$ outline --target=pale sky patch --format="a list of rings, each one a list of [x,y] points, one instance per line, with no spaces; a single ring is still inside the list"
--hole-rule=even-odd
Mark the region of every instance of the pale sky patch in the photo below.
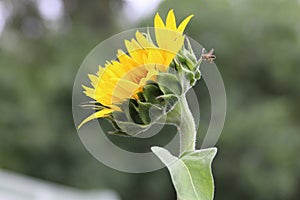
[[[64,13],[64,6],[62,0],[37,0],[37,6],[41,16],[46,20],[53,21],[57,21],[61,19],[63,17]]]
[[[0,1],[0,37],[5,27],[6,22],[8,18],[11,14],[12,10],[12,6],[11,5]]]
[[[125,13],[125,14],[128,18],[130,20],[133,22],[136,22],[154,13],[159,5],[163,0],[125,0],[126,4],[124,9]]]

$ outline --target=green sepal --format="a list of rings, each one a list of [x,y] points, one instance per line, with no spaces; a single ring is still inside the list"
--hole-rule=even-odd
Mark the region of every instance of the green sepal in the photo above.
[[[108,131],[108,134],[120,136],[125,137],[129,137],[131,136],[126,133],[122,131],[118,130],[115,131]]]
[[[198,68],[195,72],[195,77],[198,81],[201,77],[201,72]]]
[[[135,99],[128,99],[128,100],[124,102],[120,105],[119,106],[125,115],[124,115],[118,111],[113,113],[113,116],[115,120],[122,121],[128,121],[133,122],[139,124],[143,124],[143,122],[141,118],[139,116],[139,111],[137,105],[137,103]],[[122,119],[117,119],[119,118],[124,118]]]
[[[172,63],[173,68],[174,68],[178,71],[179,79],[182,80],[182,79],[186,79],[186,81],[182,81],[182,85],[184,89],[184,91],[186,91],[191,87],[195,85],[196,81],[200,79],[201,78],[201,74],[199,70],[199,66],[201,63],[201,59],[197,61],[197,58],[187,37],[186,39],[186,45],[184,45],[182,49],[178,52],[175,58]]]
[[[128,121],[128,119],[125,112],[117,111],[115,111],[112,113],[111,120],[114,125],[116,125],[116,122],[114,121]],[[120,127],[115,127],[118,128]]]
[[[147,130],[147,129],[151,127],[149,125],[145,125],[137,124],[132,122],[126,121],[118,121],[117,123],[119,127],[121,132],[125,132],[129,135],[131,136],[135,136],[142,132]]]
[[[141,119],[143,120],[144,124],[150,124],[151,122],[155,122],[163,113],[163,109],[158,107],[159,106],[154,105],[150,103],[146,103],[144,102],[138,101],[139,109],[139,114]]]
[[[164,94],[175,94],[179,96],[182,94],[182,88],[181,83],[177,77],[177,76],[172,74],[166,73],[162,73],[157,76],[157,82],[159,87]]]
[[[194,52],[191,44],[188,38],[186,38],[187,48],[186,47],[187,52],[186,56],[189,58],[190,58],[193,63],[197,63],[197,61],[198,63],[197,58]]]
[[[131,118],[133,122],[139,124],[144,124],[142,119],[141,118],[139,114],[140,113],[138,105],[137,100],[133,99],[129,99],[129,110],[128,108],[130,115],[130,120]]]
[[[144,93],[142,92],[138,92],[137,95],[139,100],[145,102],[146,100],[144,96]]]
[[[118,111],[114,111],[112,115],[113,117],[113,122],[117,131],[125,132],[129,135],[136,135],[142,132],[147,130],[152,124],[157,122],[163,115],[164,117],[165,110],[163,107],[159,107],[157,104],[153,104],[133,99],[128,99],[121,107],[123,112]],[[163,100],[158,100],[161,101]]]
[[[149,83],[151,84],[146,84],[143,89],[143,94],[145,102],[148,102],[154,104],[158,104],[160,103],[158,99],[156,99],[156,97],[161,95],[163,94],[162,92],[157,85],[158,84],[153,84]]]
[[[195,78],[195,74],[191,71],[185,68],[182,69],[182,70],[184,74],[184,76],[187,80],[191,80]]]
[[[186,64],[186,56],[185,58],[182,52],[182,51],[183,50],[179,51],[176,57],[179,61],[181,64]]]
[[[162,95],[156,98],[163,99],[164,99],[164,100],[163,104],[165,109],[165,113],[167,113],[173,109],[177,103],[179,99],[180,98],[176,95],[172,94],[165,94],[167,95]]]
[[[111,134],[125,137],[129,137],[131,135],[129,135],[125,132],[121,131],[120,128],[116,122],[115,118],[119,118],[119,120],[127,120],[127,119],[124,113],[123,112],[115,111],[113,116],[112,114],[109,115],[105,118],[104,119],[108,121],[113,127],[116,130],[109,131],[106,133]],[[98,119],[99,122],[102,119]]]

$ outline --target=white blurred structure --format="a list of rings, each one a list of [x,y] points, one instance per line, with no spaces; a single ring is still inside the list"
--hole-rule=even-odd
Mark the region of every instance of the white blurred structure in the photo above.
[[[111,191],[82,191],[75,189],[35,179],[22,175],[0,170],[0,200],[120,200],[117,194]]]
[[[125,0],[125,6],[124,11],[127,18],[133,22],[136,22],[154,13],[159,5],[163,0]]]

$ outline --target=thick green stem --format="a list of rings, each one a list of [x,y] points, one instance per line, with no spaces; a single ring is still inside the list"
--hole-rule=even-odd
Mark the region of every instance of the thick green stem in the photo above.
[[[197,133],[196,128],[195,121],[188,104],[185,94],[182,94],[180,97],[178,102],[175,107],[172,111],[168,113],[168,115],[166,123],[172,124],[177,126],[179,132],[180,140],[180,155],[184,154],[186,152],[195,150],[196,142],[196,135]],[[184,200],[182,199],[176,198],[178,199],[176,200]]]
[[[178,125],[178,129],[180,136],[180,154],[182,154],[187,151],[191,151],[195,150],[196,136],[197,133],[194,119],[190,110],[188,103],[184,94],[183,94],[180,99],[178,103],[180,107],[181,111],[181,119],[179,124]]]

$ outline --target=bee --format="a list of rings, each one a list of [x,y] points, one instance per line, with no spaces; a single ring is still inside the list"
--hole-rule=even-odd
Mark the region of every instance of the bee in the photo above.
[[[206,55],[205,50],[205,48],[202,49],[202,54],[201,58],[204,60],[206,60],[212,63],[216,58],[216,55],[214,55],[214,49],[211,49]]]

